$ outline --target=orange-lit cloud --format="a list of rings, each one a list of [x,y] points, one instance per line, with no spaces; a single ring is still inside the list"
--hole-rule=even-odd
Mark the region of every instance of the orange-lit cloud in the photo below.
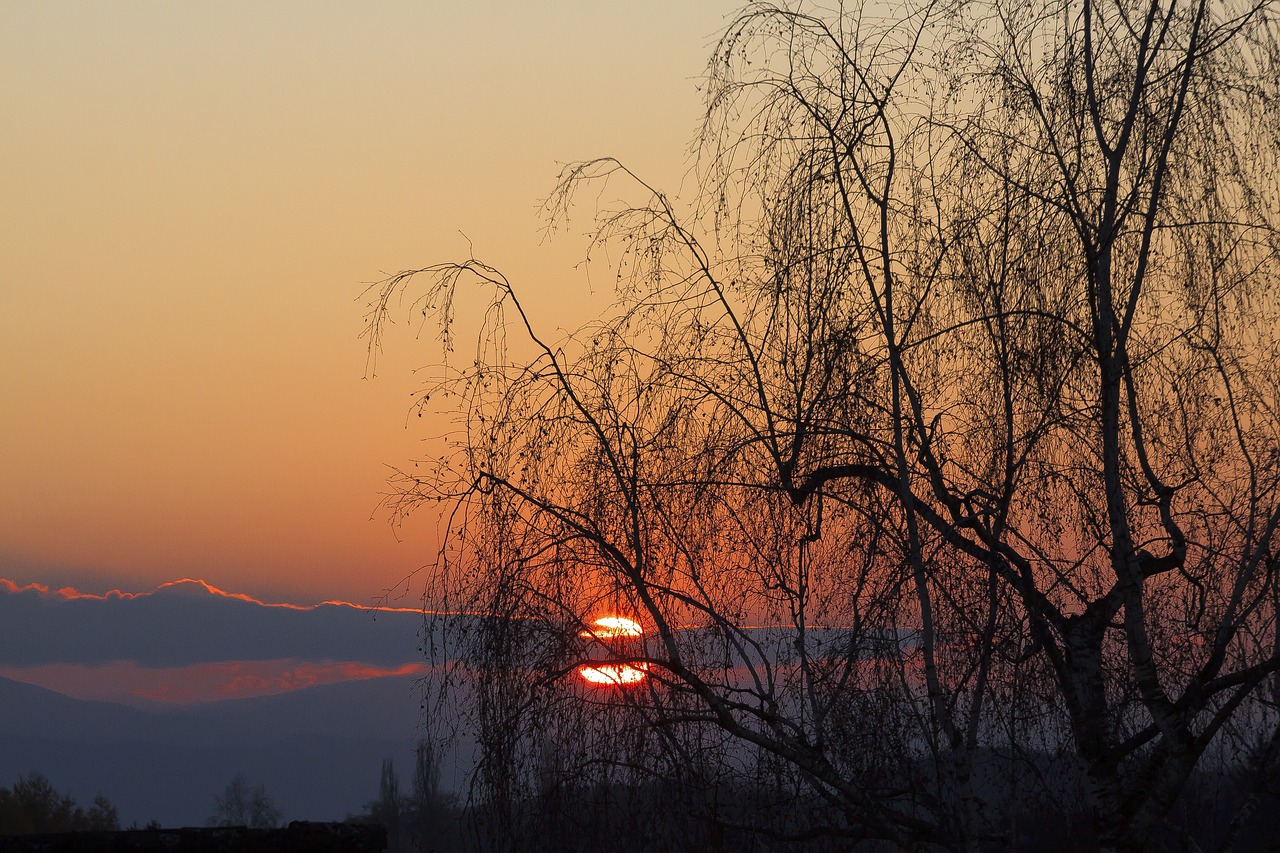
[[[430,671],[425,663],[408,663],[395,667],[382,667],[356,662],[309,662],[290,659],[212,663],[170,668],[147,668],[130,661],[116,661],[99,666],[72,664],[53,664],[31,667],[0,667],[0,676],[46,688],[77,699],[122,702],[128,704],[160,703],[178,705],[279,694],[309,687],[340,682],[402,676],[422,676]]]
[[[240,672],[217,688],[219,695],[225,698],[238,698],[284,692],[340,681],[361,680],[393,676],[421,675],[429,671],[425,663],[408,663],[396,668],[383,668],[354,662],[336,663],[304,663],[285,670],[262,672],[263,667],[251,667],[257,672]]]

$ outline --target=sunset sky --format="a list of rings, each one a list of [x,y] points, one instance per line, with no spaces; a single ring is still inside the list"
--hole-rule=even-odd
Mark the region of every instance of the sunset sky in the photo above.
[[[0,365],[0,578],[94,591],[144,589],[187,576],[270,600],[371,602],[390,588],[395,603],[415,600],[421,585],[400,580],[431,558],[435,519],[423,516],[396,534],[377,507],[388,468],[424,452],[420,440],[449,426],[407,419],[415,367],[440,362],[433,337],[399,324],[373,378],[365,379],[364,285],[394,271],[464,257],[468,247],[512,276],[544,328],[575,326],[599,302],[574,264],[581,257],[588,210],[551,244],[544,243],[537,209],[563,162],[612,154],[672,193],[678,192],[700,106],[699,81],[711,44],[737,2],[650,2],[337,2],[99,3],[0,3],[0,218]]]

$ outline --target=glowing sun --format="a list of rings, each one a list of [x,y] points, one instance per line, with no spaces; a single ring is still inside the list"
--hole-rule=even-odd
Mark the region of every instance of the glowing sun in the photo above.
[[[648,675],[648,663],[602,663],[600,664],[585,664],[579,667],[579,674],[587,682],[595,685],[608,686],[620,686],[638,683]]]
[[[595,620],[585,629],[579,632],[581,639],[598,641],[619,657],[626,656],[628,652],[627,646],[634,646],[634,643],[619,641],[633,641],[643,636],[643,629],[635,620],[619,616],[607,616]],[[642,681],[648,676],[649,664],[641,662],[593,662],[581,664],[578,668],[579,676],[590,684],[604,687],[633,685]]]
[[[609,616],[597,619],[591,623],[592,627],[581,631],[578,635],[584,638],[606,640],[624,637],[641,637],[643,632],[639,624],[635,621],[626,617],[614,616]]]

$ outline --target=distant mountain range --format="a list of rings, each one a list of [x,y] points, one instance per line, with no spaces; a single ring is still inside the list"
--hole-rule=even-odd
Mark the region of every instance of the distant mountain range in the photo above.
[[[83,805],[101,792],[118,807],[123,826],[155,819],[165,826],[203,825],[211,814],[214,798],[237,773],[244,773],[252,784],[263,784],[287,819],[339,820],[376,797],[382,759],[393,758],[407,787],[420,716],[417,678],[394,677],[325,685],[278,695],[151,711],[113,703],[77,700],[31,685],[0,678],[0,785],[11,785],[20,774],[35,770],[45,774],[59,791],[69,792]],[[455,788],[464,769],[445,765],[445,786]]]

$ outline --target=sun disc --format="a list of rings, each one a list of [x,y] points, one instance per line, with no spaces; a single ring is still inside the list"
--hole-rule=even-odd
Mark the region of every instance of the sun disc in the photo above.
[[[580,632],[582,638],[613,639],[623,637],[642,637],[643,631],[639,623],[627,617],[615,616],[607,616],[595,620],[591,623],[592,627]]]
[[[624,664],[596,664],[580,666],[578,671],[581,677],[590,684],[602,686],[621,686],[635,684],[645,679],[648,674],[648,664],[644,663]]]

